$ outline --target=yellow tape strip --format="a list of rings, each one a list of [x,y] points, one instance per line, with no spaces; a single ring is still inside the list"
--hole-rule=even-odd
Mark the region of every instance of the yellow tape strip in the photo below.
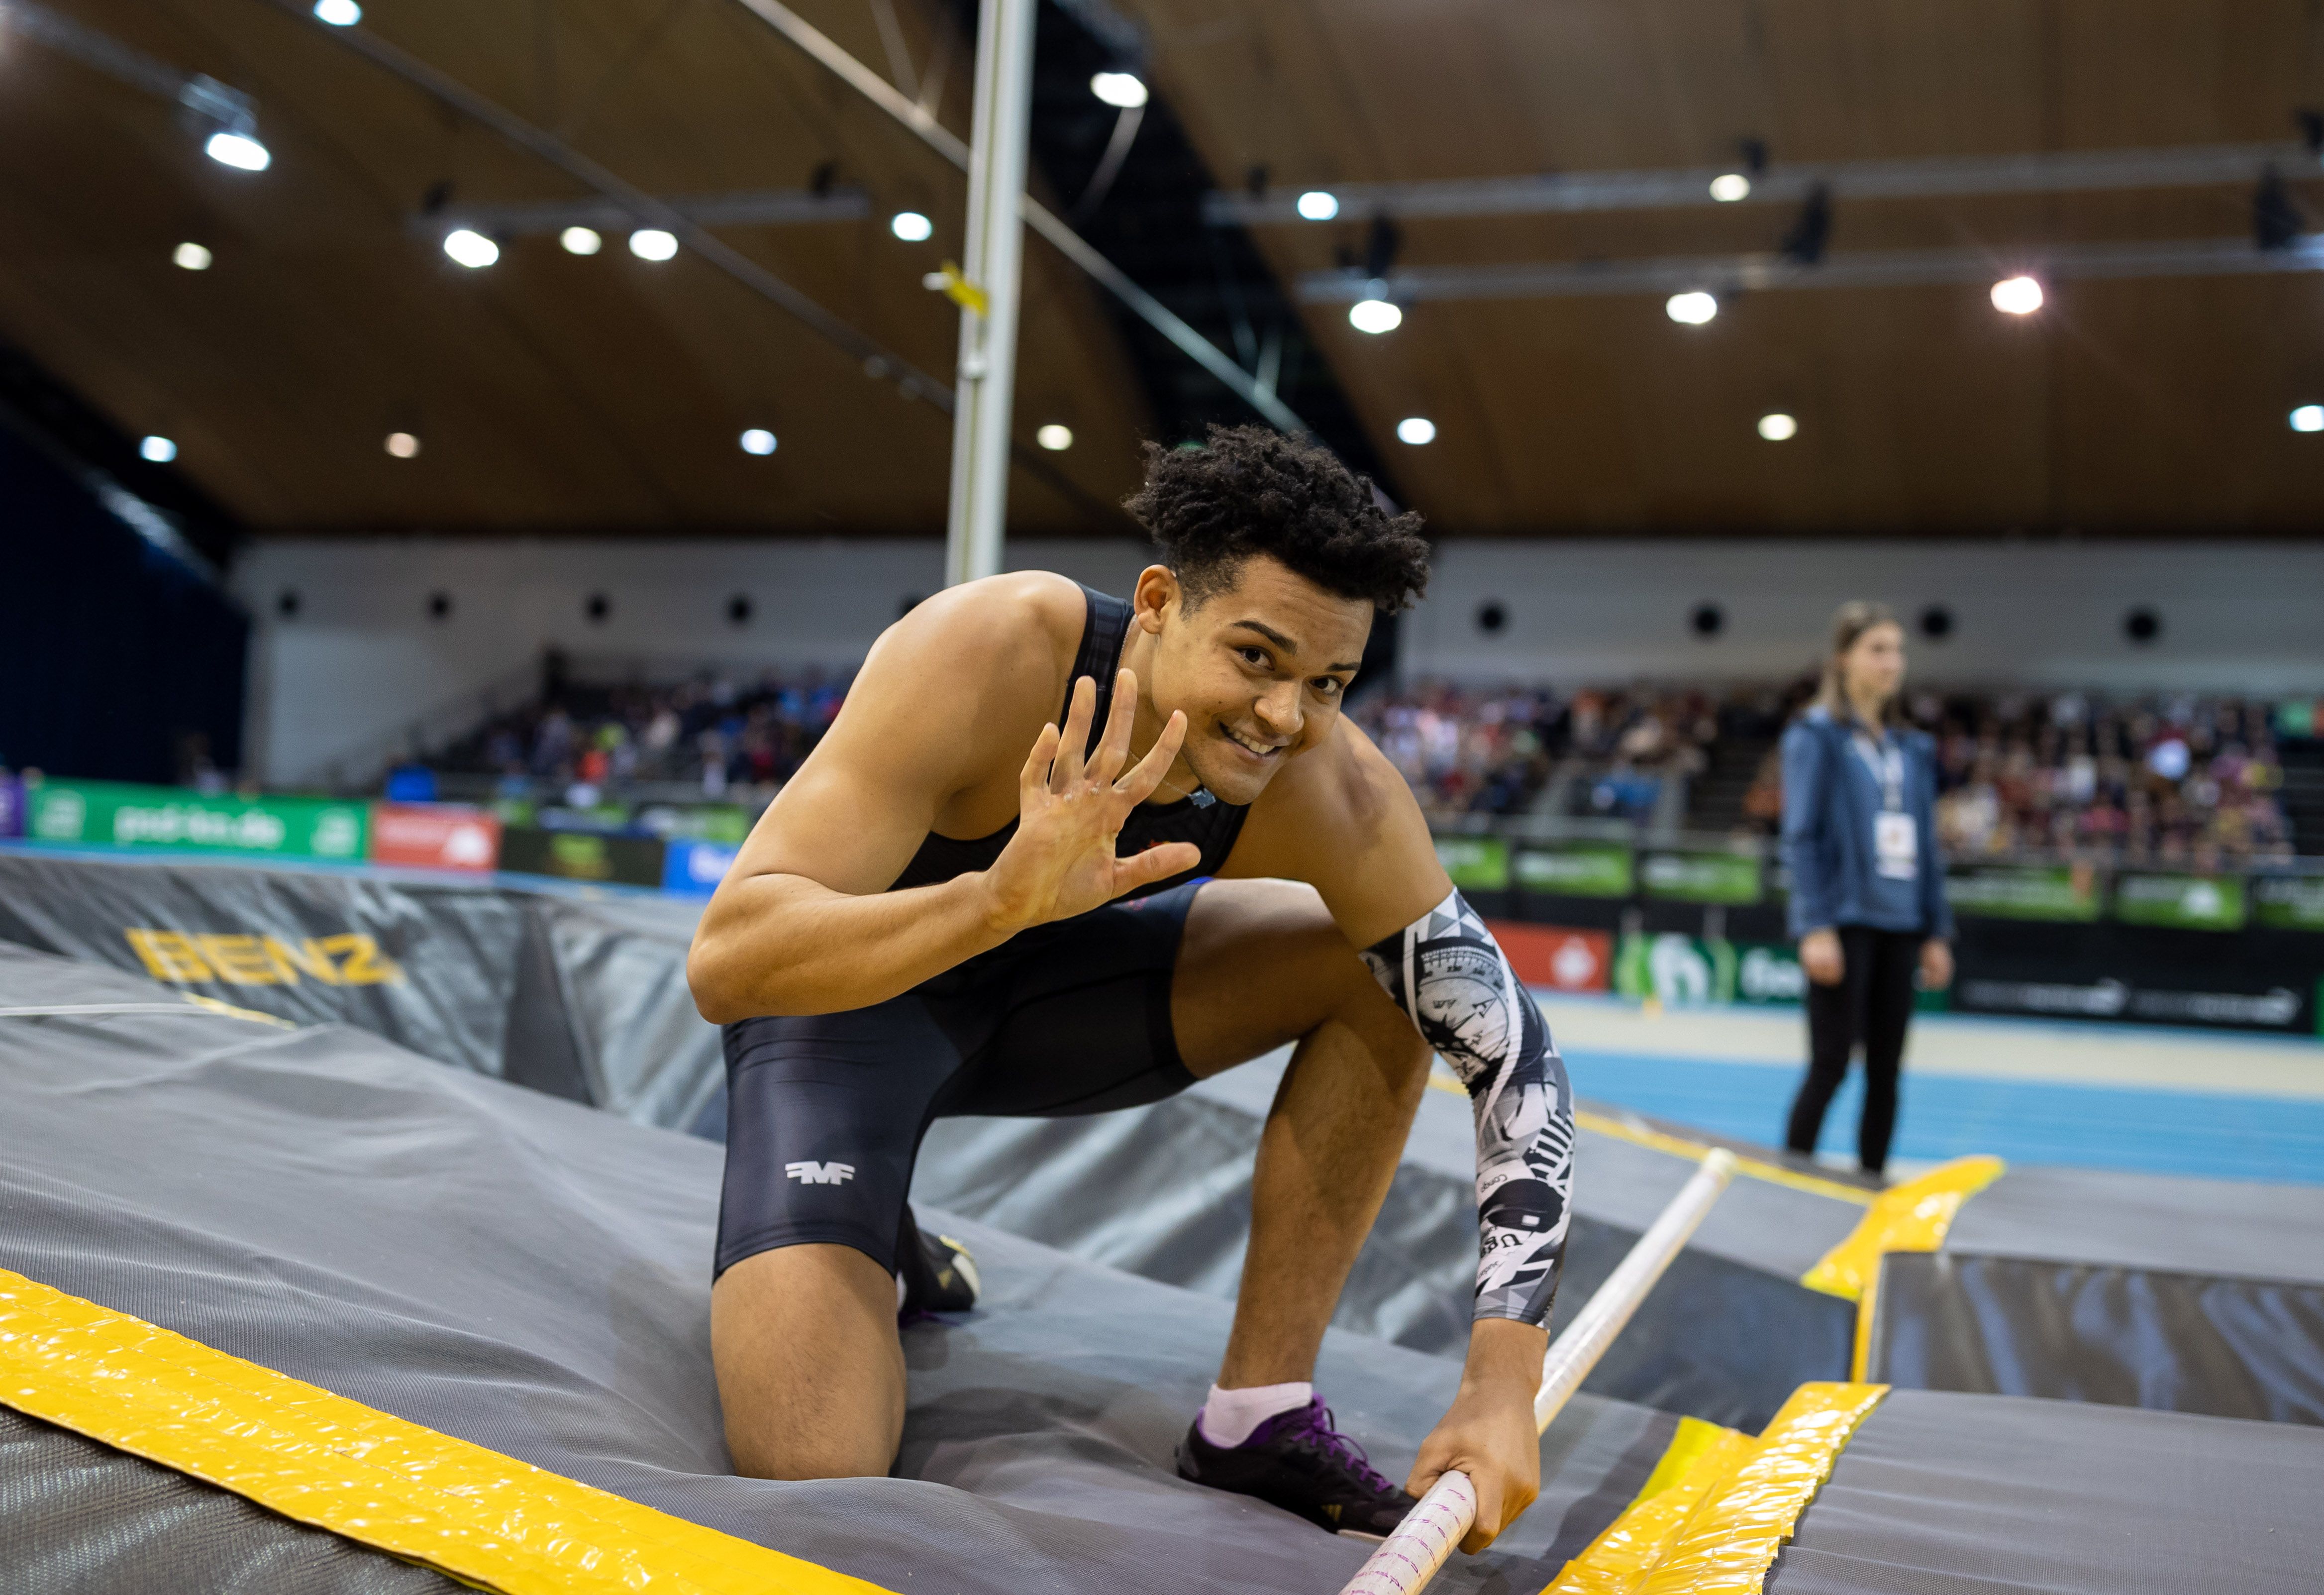
[[[1738,1465],[1710,1489],[1643,1577],[1622,1595],[1758,1595],[1777,1552],[1832,1469],[1836,1457],[1860,1422],[1886,1394],[1887,1386],[1811,1382],[1795,1391]]]
[[[1881,1259],[1890,1251],[1933,1251],[1941,1247],[1963,1202],[2005,1173],[2006,1163],[1995,1156],[1960,1158],[1880,1193],[1856,1230],[1801,1277],[1803,1286],[1858,1303],[1851,1361],[1851,1376],[1860,1380],[1867,1372]]]
[[[1755,1442],[1740,1433],[1692,1418],[1683,1418],[1655,1469],[1629,1507],[1579,1556],[1570,1562],[1542,1595],[1628,1595],[1657,1563],[1708,1492],[1724,1480],[1754,1449]]]
[[[885,1595],[876,1586],[666,1514],[400,1419],[2,1269],[0,1273],[0,1403],[239,1494],[275,1511],[508,1595],[600,1590],[703,1595]]]
[[[1713,1149],[1710,1145],[1664,1133],[1584,1110],[1574,1113],[1576,1126],[1609,1137],[1699,1163]],[[1738,1155],[1738,1172],[1746,1176],[1864,1206],[1873,1202],[1874,1193],[1855,1185],[1804,1174],[1781,1165]],[[1468,1099],[1466,1091],[1457,1079],[1433,1070],[1427,1081],[1430,1087]]]
[[[180,993],[186,1002],[220,1015],[287,1029],[295,1029],[300,1027],[294,1022],[277,1016],[227,1003],[217,999],[192,993]]]

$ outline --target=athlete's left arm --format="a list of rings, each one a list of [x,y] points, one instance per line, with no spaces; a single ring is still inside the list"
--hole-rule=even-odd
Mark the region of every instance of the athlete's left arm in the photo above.
[[[1387,992],[1459,1077],[1471,1098],[1477,1133],[1480,1253],[1472,1341],[1461,1398],[1423,1450],[1412,1487],[1417,1492],[1450,1467],[1470,1471],[1480,1486],[1480,1521],[1463,1548],[1480,1549],[1533,1498],[1538,1484],[1538,1452],[1530,1414],[1569,1225],[1574,1146],[1571,1089],[1544,1021],[1490,932],[1443,872],[1420,808],[1403,778],[1353,724],[1341,721],[1331,738],[1283,772],[1251,812],[1252,856],[1238,846],[1235,872],[1287,873],[1313,884]]]

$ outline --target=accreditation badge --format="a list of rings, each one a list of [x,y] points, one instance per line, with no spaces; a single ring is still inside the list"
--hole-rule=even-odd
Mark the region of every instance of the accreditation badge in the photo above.
[[[1876,871],[1882,878],[1910,880],[1917,876],[1917,834],[1914,818],[1909,813],[1884,811],[1876,815],[1875,837]]]

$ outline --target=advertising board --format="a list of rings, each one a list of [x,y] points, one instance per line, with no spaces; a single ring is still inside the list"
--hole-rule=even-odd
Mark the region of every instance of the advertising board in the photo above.
[[[578,880],[660,888],[664,880],[664,844],[651,839],[534,827],[509,827],[503,832],[499,866],[505,871],[536,874]]]
[[[12,838],[23,834],[23,787],[18,778],[0,774],[0,838]]]
[[[1629,847],[1610,844],[1579,844],[1562,846],[1527,846],[1517,853],[1513,868],[1517,885],[1528,891],[1549,895],[1627,899],[1635,889],[1634,854]]]
[[[1654,899],[1733,906],[1757,904],[1763,894],[1762,862],[1755,856],[1720,853],[1655,853],[1647,855],[1640,873],[1645,895]]]
[[[2124,873],[2116,877],[2113,910],[2116,918],[2126,923],[2176,928],[2217,931],[2240,930],[2247,919],[2246,885],[2241,877],[2181,874]]]
[[[487,872],[498,864],[502,827],[499,818],[487,811],[456,806],[422,806],[379,802],[372,807],[370,858],[376,862],[421,868]]]
[[[1571,992],[1604,992],[1609,989],[1612,963],[1612,936],[1609,932],[1497,920],[1488,922],[1518,979],[1528,986]]]
[[[117,783],[49,780],[26,787],[24,833],[29,839],[48,843],[194,853],[226,853],[355,862],[365,855],[369,815],[364,803],[300,798],[240,798],[185,789]]]
[[[2100,907],[2097,873],[2089,864],[2048,866],[1969,865],[1954,868],[1947,873],[1947,897],[1956,915],[2069,922],[2089,922],[2098,919]]]
[[[1697,1006],[1730,1003],[1736,1000],[1738,960],[1734,945],[1723,939],[1708,940],[1674,934],[1626,936],[1620,938],[1615,957],[1614,989],[1618,994],[1636,1000],[1654,999],[1666,1006]]]
[[[1507,841],[1499,837],[1438,836],[1434,844],[1440,861],[1454,885],[1465,890],[1500,890],[1508,889],[1510,878],[1509,852]]]
[[[662,886],[666,890],[706,898],[714,892],[732,866],[739,852],[738,846],[715,842],[670,841],[666,845]]]
[[[2256,924],[2273,929],[2324,930],[2324,876],[2258,876],[2251,881],[2252,917]]]

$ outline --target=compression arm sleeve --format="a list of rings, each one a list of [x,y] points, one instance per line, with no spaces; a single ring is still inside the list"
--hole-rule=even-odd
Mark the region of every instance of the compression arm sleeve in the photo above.
[[[1483,922],[1456,890],[1421,918],[1369,949],[1363,956],[1376,977],[1461,1080],[1471,1099],[1476,1131],[1480,1251],[1475,1316],[1545,1324],[1558,1279],[1569,1226],[1574,1144],[1572,1092],[1561,1061],[1536,1007]]]

